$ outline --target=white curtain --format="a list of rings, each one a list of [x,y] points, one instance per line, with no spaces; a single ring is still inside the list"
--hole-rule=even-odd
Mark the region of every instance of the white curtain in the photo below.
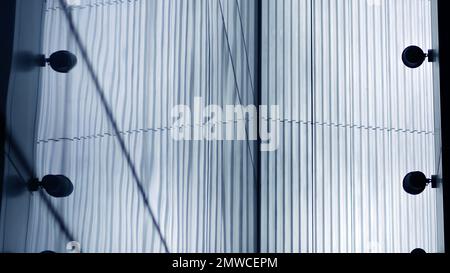
[[[263,154],[262,166],[262,241],[263,251],[292,252],[408,252],[418,247],[430,252],[437,252],[436,198],[434,190],[429,189],[420,196],[410,197],[402,188],[402,179],[410,171],[421,171],[429,175],[437,173],[435,158],[432,66],[426,63],[416,71],[406,68],[401,61],[402,50],[411,45],[417,45],[425,50],[431,48],[431,9],[429,0],[264,0],[263,5],[263,104],[278,104],[282,108],[280,146],[276,153]]]
[[[202,97],[206,104],[250,104],[253,100],[249,72],[254,73],[254,1],[213,1],[207,0],[187,1],[147,0],[135,1],[83,1],[72,6],[72,15],[98,75],[135,165],[170,251],[175,252],[253,252],[255,243],[254,200],[254,146],[250,142],[174,141],[171,137],[172,124],[171,111],[176,104],[193,105],[194,97]],[[68,200],[55,200],[55,204],[85,252],[159,252],[164,250],[123,156],[85,65],[75,44],[58,1],[48,1],[44,34],[45,54],[66,48],[78,55],[79,65],[67,75],[57,74],[50,70],[45,71],[42,81],[37,166],[40,175],[62,173],[70,177],[75,185],[75,192]],[[52,249],[65,250],[66,240],[58,231],[58,226],[50,219],[43,222],[48,213],[35,197],[30,216],[30,250]],[[225,21],[223,25],[220,3]]]
[[[406,69],[401,62],[401,52],[407,45],[416,44],[425,49],[431,48],[429,0],[262,0],[262,26],[256,24],[256,0],[90,0],[68,1],[75,23],[107,97],[163,235],[159,236],[146,209],[104,110],[58,1],[47,0],[43,38],[45,55],[65,48],[79,56],[77,67],[67,75],[57,74],[49,69],[43,73],[42,82],[36,165],[40,176],[48,174],[66,174],[73,182],[76,189],[70,198],[52,201],[85,252],[163,252],[162,238],[171,252],[255,252],[259,243],[263,252],[408,252],[419,246],[430,252],[437,252],[435,195],[431,189],[417,197],[409,197],[401,188],[402,177],[410,171],[419,170],[431,175],[436,172],[434,159],[433,98],[431,66],[427,64],[416,70]],[[260,153],[253,141],[174,141],[170,135],[172,123],[171,112],[173,106],[180,104],[192,106],[195,97],[203,97],[205,105],[254,104],[257,82],[257,30],[262,27],[261,74],[262,105],[280,105],[281,117],[274,121],[280,125],[280,147],[274,152]],[[64,251],[67,240],[38,197],[32,197],[27,250],[36,252],[46,249]],[[261,157],[261,197],[257,204],[256,158],[258,152]],[[262,218],[257,223],[258,208]]]

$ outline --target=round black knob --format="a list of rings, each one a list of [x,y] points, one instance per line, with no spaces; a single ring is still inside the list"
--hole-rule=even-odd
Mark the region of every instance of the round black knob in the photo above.
[[[403,62],[407,67],[412,68],[417,68],[421,66],[427,57],[427,53],[426,55],[421,48],[417,46],[409,46],[403,51],[402,58]]]
[[[42,254],[54,254],[57,252],[50,250],[45,250],[40,252]]]
[[[417,195],[423,192],[429,182],[429,181],[425,175],[421,172],[412,172],[408,174],[404,177],[403,183],[403,187],[406,192],[412,195]]]
[[[66,197],[72,194],[74,187],[70,179],[65,176],[61,175],[48,175],[44,177],[43,178],[41,182],[41,186],[45,189],[48,194],[54,197],[59,198]]]
[[[75,67],[77,63],[77,57],[72,53],[68,51],[62,50],[63,51],[58,51],[50,55],[50,57],[46,60],[55,71],[62,73],[67,73]]]
[[[412,249],[411,254],[417,255],[420,255],[427,254],[426,251],[420,248],[417,248],[413,250]]]

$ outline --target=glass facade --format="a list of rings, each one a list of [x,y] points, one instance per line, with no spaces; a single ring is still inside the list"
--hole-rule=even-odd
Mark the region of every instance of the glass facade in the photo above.
[[[416,70],[407,69],[401,61],[402,50],[412,44],[431,49],[431,4],[428,0],[381,1],[340,0],[306,1],[269,1],[263,1],[263,104],[278,104],[282,108],[280,146],[277,152],[263,154],[262,228],[262,246],[265,251],[299,252],[408,252],[419,246],[431,252],[437,251],[436,218],[436,197],[434,191],[428,191],[418,197],[410,197],[402,188],[402,178],[409,172],[437,173],[435,158],[432,66],[425,65]]]
[[[440,252],[436,191],[429,189],[419,196],[411,196],[402,190],[402,179],[410,171],[420,171],[428,175],[439,173],[435,143],[434,95],[432,66],[426,64],[415,70],[404,67],[400,57],[404,48],[413,44],[425,49],[432,48],[431,23],[431,4],[429,0],[119,0],[89,0],[65,1],[71,11],[69,19],[59,0],[47,0],[44,13],[43,50],[46,55],[65,48],[78,56],[78,65],[67,75],[44,69],[41,76],[35,164],[38,176],[63,173],[72,180],[76,191],[68,198],[51,201],[85,252],[272,252],[329,253],[408,252],[418,247],[430,252]],[[278,114],[260,118],[260,127],[273,130],[277,145],[273,151],[261,151],[258,141],[250,140],[256,115],[244,115],[246,140],[232,138],[210,139],[209,121],[188,119],[194,140],[173,140],[173,131],[181,129],[174,125],[173,109],[178,105],[196,107],[238,105],[249,106],[257,104],[259,97],[263,106],[278,106]],[[68,239],[37,194],[31,197],[25,251],[38,252],[47,249],[64,252]],[[240,129],[239,115],[219,121],[221,128]],[[90,73],[91,64],[97,78]],[[195,132],[206,136],[197,138]]]

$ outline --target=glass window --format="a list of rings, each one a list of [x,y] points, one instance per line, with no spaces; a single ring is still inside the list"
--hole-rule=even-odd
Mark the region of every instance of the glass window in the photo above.
[[[210,1],[154,0],[114,1],[110,0],[47,0],[44,7],[42,41],[46,57],[59,50],[68,50],[77,56],[77,65],[66,75],[47,68],[42,71],[40,80],[35,164],[38,178],[50,174],[62,174],[70,178],[76,188],[71,196],[63,199],[52,199],[51,203],[80,244],[83,252],[291,252],[312,253],[407,252],[420,247],[429,252],[442,252],[437,203],[438,193],[430,187],[418,196],[409,195],[402,189],[402,180],[408,172],[419,171],[429,176],[439,174],[434,109],[433,65],[427,63],[416,69],[407,68],[401,61],[402,51],[411,44],[427,50],[432,48],[432,3],[428,0],[225,0]],[[47,249],[64,252],[68,239],[39,196],[31,195],[25,251],[37,252]]]

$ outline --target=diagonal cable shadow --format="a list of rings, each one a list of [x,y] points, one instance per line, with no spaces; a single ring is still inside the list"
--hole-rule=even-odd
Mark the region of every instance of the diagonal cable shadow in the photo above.
[[[16,164],[20,164],[26,173],[26,177],[35,177],[33,169],[29,162],[26,158],[22,150],[16,142],[11,136],[8,128],[6,126],[5,131],[5,143],[9,144],[7,147],[13,152],[14,158],[11,157],[11,153],[9,153],[5,150],[4,152],[10,160],[16,170],[17,168]],[[51,202],[48,196],[47,196],[41,191],[38,192],[39,196],[44,203],[47,208],[58,224],[59,227],[68,241],[75,241],[75,236],[74,238],[72,231],[68,227],[63,218],[58,212]],[[28,182],[27,180],[21,172],[17,170],[19,175],[25,186]],[[2,124],[4,120],[5,120],[2,114]]]
[[[111,108],[106,98],[104,90],[101,85],[92,63],[89,57],[86,49],[82,41],[79,33],[76,27],[68,6],[64,0],[59,0],[62,9],[67,21],[70,30],[75,42],[79,49],[88,69],[88,72],[94,83],[96,91],[100,99],[101,104],[106,112],[106,115],[117,137],[121,151],[125,158],[139,192],[143,200],[145,207],[150,215],[154,226],[164,247],[165,252],[170,252],[166,241],[163,235],[155,215],[150,205],[149,199],[145,191],[143,184],[140,179],[130,154],[126,147],[125,142],[120,133],[119,128],[115,119]]]
[[[252,92],[255,98],[257,96],[252,75],[250,65],[249,55],[248,51],[249,51],[245,35],[244,25],[243,20],[241,8],[239,2],[239,0],[235,0],[235,4],[236,6],[239,19],[241,36],[242,41],[245,54],[246,62],[246,66],[247,72],[249,79]]]
[[[219,5],[219,9],[222,23],[223,30],[226,40],[228,53],[230,60],[232,70],[236,93],[238,97],[238,100],[241,105],[243,105],[243,101],[241,92],[239,87],[239,83],[237,78],[237,74],[235,65],[235,61],[233,56],[230,42],[229,38],[229,34],[225,18],[223,7],[222,0],[218,0]],[[251,162],[254,172],[256,172],[256,168],[254,160],[252,151],[248,140],[246,142]],[[246,125],[245,130],[247,140],[249,138],[248,129]]]

